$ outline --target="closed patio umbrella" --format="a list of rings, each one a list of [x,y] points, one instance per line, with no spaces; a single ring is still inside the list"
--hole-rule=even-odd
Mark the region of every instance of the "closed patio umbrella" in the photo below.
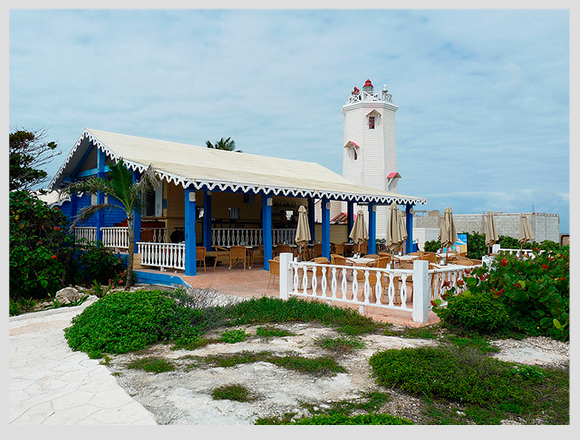
[[[298,221],[296,233],[295,238],[295,242],[300,248],[300,255],[302,255],[302,246],[306,246],[311,239],[310,231],[306,208],[304,206],[300,206],[298,212]]]
[[[360,244],[369,239],[368,233],[364,219],[364,215],[363,211],[359,209],[357,213],[355,221],[352,229],[349,236],[354,242],[354,243],[358,245],[358,249],[360,252]]]
[[[447,248],[447,256],[448,254],[448,250],[450,246],[457,242],[458,238],[453,218],[453,213],[451,207],[446,207],[440,221],[440,226],[439,241],[441,242],[441,246]],[[447,257],[446,259],[446,265],[447,263]]]
[[[408,236],[408,232],[406,226],[405,214],[401,211],[398,211],[399,221],[399,229],[401,233],[401,247],[406,240],[407,240]]]
[[[399,224],[400,220],[398,207],[396,203],[392,203],[390,206],[389,211],[386,238],[386,245],[387,249],[392,252],[401,246],[403,240],[403,232]],[[406,227],[405,230],[406,233]]]
[[[486,214],[486,219],[485,240],[485,244],[488,248],[492,246],[499,240],[496,227],[493,213],[489,210]]]
[[[519,234],[518,241],[520,244],[521,249],[523,244],[534,240],[535,236],[533,231],[525,214],[526,213],[521,213],[520,218],[520,229]]]

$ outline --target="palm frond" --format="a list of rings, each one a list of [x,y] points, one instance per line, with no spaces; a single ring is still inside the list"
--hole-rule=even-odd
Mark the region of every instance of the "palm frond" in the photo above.
[[[127,213],[126,209],[122,206],[114,204],[106,203],[94,205],[84,207],[80,209],[77,215],[74,219],[70,226],[71,230],[75,228],[78,223],[86,220],[96,213],[104,210],[121,209]]]

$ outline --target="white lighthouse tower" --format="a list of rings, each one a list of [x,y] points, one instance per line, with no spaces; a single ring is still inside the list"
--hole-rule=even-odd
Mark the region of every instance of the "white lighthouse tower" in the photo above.
[[[375,91],[371,81],[367,79],[361,91],[355,86],[341,112],[344,116],[343,176],[357,184],[389,192],[397,192],[397,183],[400,176],[397,171],[396,137],[395,130],[395,113],[399,107],[392,102],[392,96],[388,93],[386,85],[379,91]],[[376,206],[377,238],[386,238],[387,216],[388,207],[382,206]],[[366,207],[362,207],[368,223],[368,213]],[[355,206],[355,215],[359,208]],[[347,207],[343,206],[343,213]]]

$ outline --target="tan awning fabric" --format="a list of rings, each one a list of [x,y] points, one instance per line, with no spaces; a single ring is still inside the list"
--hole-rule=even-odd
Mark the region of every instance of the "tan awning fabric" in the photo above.
[[[387,229],[386,238],[386,246],[390,251],[394,251],[400,247],[404,241],[403,236],[403,231],[400,225],[400,219],[399,212],[397,204],[392,203],[389,209]]]
[[[362,210],[358,210],[356,218],[352,229],[349,235],[349,237],[353,240],[355,244],[360,244],[369,239],[368,233],[364,219],[364,214]]]
[[[306,246],[311,239],[309,224],[308,220],[307,211],[305,207],[301,205],[298,211],[298,222],[296,231],[295,240],[296,245],[301,246]]]
[[[489,210],[486,214],[486,218],[485,241],[485,245],[489,247],[496,243],[499,239],[496,227],[493,213]]]
[[[448,248],[454,244],[458,239],[456,229],[454,223],[452,209],[449,207],[445,208],[445,209],[441,219],[440,226],[439,240],[442,246]]]
[[[518,242],[523,245],[523,244],[534,240],[535,236],[530,224],[525,214],[526,213],[521,213],[520,218],[520,228]]]
[[[425,204],[427,199],[378,190],[356,185],[340,175],[316,163],[270,157],[246,153],[232,152],[179,143],[145,138],[90,129],[86,129],[49,185],[51,189],[61,188],[64,184],[64,178],[70,176],[79,164],[84,154],[93,144],[113,160],[123,159],[130,169],[143,171],[151,164],[163,179],[184,187],[191,186],[196,189],[225,190],[316,198],[328,197],[328,199],[383,203]]]

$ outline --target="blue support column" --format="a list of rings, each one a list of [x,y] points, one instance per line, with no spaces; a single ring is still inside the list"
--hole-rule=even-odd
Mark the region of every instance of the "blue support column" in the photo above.
[[[371,201],[368,205],[369,217],[369,228],[368,235],[369,233],[368,248],[368,254],[376,254],[376,213],[375,209],[377,205]]]
[[[195,189],[185,189],[185,201],[184,199],[185,207],[185,275],[195,276],[197,271],[196,264],[196,210]]]
[[[262,238],[264,250],[264,270],[269,270],[269,260],[272,259],[272,215],[271,211],[272,201],[272,196],[262,195],[262,227],[263,231]]]
[[[311,197],[308,200],[308,208],[307,206],[308,214],[308,219],[310,231],[311,239],[311,243],[315,243],[316,242],[315,237],[315,224],[314,201]]]
[[[348,235],[352,231],[353,225],[354,203],[353,201],[352,201],[348,201],[347,206],[347,225]]]
[[[211,230],[212,208],[212,196],[211,191],[206,190],[204,193],[204,200],[203,229],[203,245],[207,251],[211,251]]]
[[[138,251],[138,247],[137,243],[141,241],[141,209],[135,209],[133,212],[133,218],[134,240],[135,243],[134,248],[134,252],[137,253]],[[134,183],[140,180],[141,174],[139,171],[133,171],[133,177],[132,179]]]
[[[413,216],[412,212],[413,204],[406,204],[406,226],[408,235],[406,243],[406,254],[413,252]]]
[[[98,149],[97,152],[97,177],[101,178],[105,178],[105,167],[106,155],[102,150]],[[97,241],[102,241],[102,232],[101,228],[105,226],[105,221],[104,210],[100,210],[96,216],[96,237]],[[97,194],[97,204],[103,204],[105,200],[105,194],[100,191]]]
[[[330,210],[328,205],[330,204],[328,199],[324,197],[321,202],[322,218],[322,252],[322,256],[330,260]]]

